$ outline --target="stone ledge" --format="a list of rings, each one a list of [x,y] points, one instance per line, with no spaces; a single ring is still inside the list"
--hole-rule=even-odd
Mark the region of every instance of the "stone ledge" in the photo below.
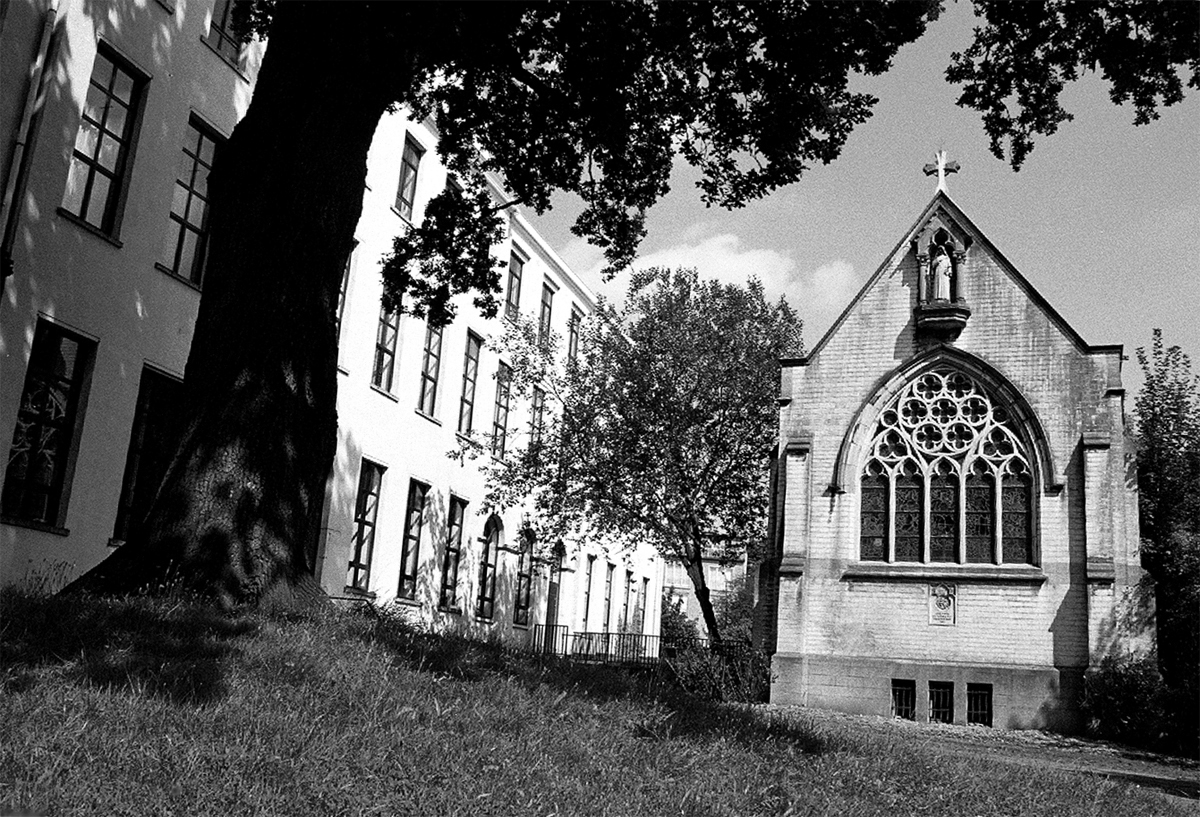
[[[976,583],[1014,583],[1043,584],[1047,577],[1038,567],[972,565],[968,566],[932,564],[910,565],[858,563],[849,567],[841,574],[842,581],[946,581]]]

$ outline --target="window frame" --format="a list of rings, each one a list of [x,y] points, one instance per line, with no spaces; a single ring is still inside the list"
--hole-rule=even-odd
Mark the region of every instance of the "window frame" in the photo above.
[[[131,539],[131,533],[145,521],[141,518],[149,507],[145,492],[138,487],[160,484],[170,461],[157,460],[153,450],[147,452],[147,438],[152,435],[179,438],[179,415],[175,413],[174,432],[172,436],[170,421],[164,422],[161,413],[164,402],[169,413],[173,403],[181,403],[183,399],[183,379],[151,366],[143,366],[139,384],[118,505],[110,545],[117,546]],[[167,448],[171,447],[171,439],[166,439]]]
[[[615,571],[615,564],[611,562],[607,562],[607,568],[605,582],[604,617],[602,628],[602,632],[609,633],[611,624],[613,579]]]
[[[438,609],[444,612],[461,613],[461,605],[458,598],[459,570],[461,564],[462,544],[466,518],[467,501],[452,494],[450,498],[447,520],[447,537],[442,569],[442,581],[439,596]]]
[[[190,153],[186,143],[180,151],[191,159],[188,184],[184,185],[177,172],[173,184],[172,203],[168,211],[169,232],[164,241],[174,234],[173,249],[170,255],[171,263],[164,263],[162,256],[156,263],[157,268],[197,289],[201,289],[208,258],[210,207],[210,198],[208,194],[208,179],[212,166],[227,140],[222,134],[193,112],[189,116],[187,126],[190,140],[193,131],[198,138],[197,144]],[[203,144],[206,139],[212,143],[211,158],[205,169],[204,194],[198,194],[195,187],[199,168],[203,163]],[[196,236],[191,261],[186,275],[180,269],[183,260],[184,244],[189,231]],[[194,197],[204,202],[202,223],[198,229],[189,222],[189,216]],[[176,191],[182,184],[184,191],[183,215],[178,215],[174,212],[177,198]],[[168,248],[164,245],[164,257]]]
[[[538,343],[543,346],[548,342],[552,329],[553,303],[555,291],[547,279],[543,281],[539,310],[538,333]]]
[[[533,540],[525,535],[521,535],[520,541],[513,612],[513,625],[520,627],[528,627],[530,623],[533,575]]]
[[[442,327],[427,323],[418,394],[418,411],[431,418],[436,417],[438,387],[444,335]]]
[[[45,318],[38,318],[22,388],[0,499],[0,517],[5,523],[66,533],[65,525],[74,473],[93,370],[97,345],[95,341]],[[33,481],[26,477],[15,482],[12,470],[16,456],[15,451],[22,431],[21,418],[23,414],[34,416],[24,427],[51,428],[60,431],[63,442],[60,455],[56,449],[50,481],[43,492],[40,487],[31,493],[45,493],[45,513],[39,519],[25,509]],[[44,413],[27,409],[31,388],[46,387],[51,378],[65,385],[65,407],[55,423]],[[55,337],[59,343],[53,351],[61,350],[61,341],[66,340],[76,345],[71,375],[65,378],[58,375],[38,357],[51,353],[46,347],[46,337]],[[14,508],[10,504],[11,493],[19,489],[22,493]],[[41,433],[35,437],[45,441],[48,435]],[[35,378],[40,376],[47,382],[39,383]],[[44,447],[35,450],[31,445],[30,451],[46,451]]]
[[[466,346],[464,352],[463,372],[457,433],[463,435],[470,434],[473,428],[473,419],[479,369],[483,346],[483,338],[468,329]]]
[[[595,554],[588,554],[586,566],[583,593],[582,630],[588,631],[590,608],[592,586],[594,575],[594,568],[597,558]]]
[[[373,386],[390,395],[394,384],[394,374],[400,328],[400,314],[381,305],[375,347],[375,354],[371,381]],[[390,331],[390,343],[388,337]]]
[[[430,489],[430,485],[414,478],[410,480],[407,499],[397,595],[400,599],[415,600],[419,576],[421,540],[424,528],[424,517]]]
[[[335,339],[340,343],[348,292],[351,271],[359,243],[358,239],[353,239],[351,247],[346,256],[339,286],[338,301],[334,317]]]
[[[58,212],[74,222],[119,245],[119,236],[132,173],[150,76],[102,39],[97,44],[95,59],[87,85],[87,92],[67,164],[67,178]],[[98,223],[88,216],[93,203],[94,184],[97,174],[108,179],[108,189]],[[122,133],[118,135],[107,129],[109,113],[114,101],[126,110]],[[78,202],[73,208],[68,201],[77,164],[83,167],[86,174]],[[91,96],[93,87],[99,89],[104,96],[104,107],[99,121],[89,115],[87,98]],[[106,142],[106,137],[111,137],[118,145],[112,169],[104,168],[100,155]],[[90,157],[78,148],[87,125],[95,125],[95,143]],[[129,99],[125,101],[114,91],[119,71],[129,78]],[[111,70],[106,85],[102,86],[93,80],[101,59],[107,61]]]
[[[573,303],[568,325],[567,360],[569,364],[577,361],[580,336],[580,332],[583,315],[582,311]]]
[[[359,480],[356,495],[354,525],[355,529],[351,545],[351,552],[347,567],[346,591],[370,594],[370,572],[377,529],[378,511],[382,495],[382,485],[386,467],[365,458],[361,459]],[[374,504],[369,503],[373,497]]]
[[[510,251],[505,303],[505,317],[514,321],[520,316],[520,297],[524,267],[530,258],[514,246]]]
[[[498,367],[496,377],[497,384],[493,420],[491,452],[492,456],[502,460],[506,452],[508,428],[508,420],[511,407],[511,387],[512,369],[507,363],[500,361]]]
[[[235,7],[242,0],[214,0],[208,31],[201,39],[215,53],[224,61],[240,73],[244,71],[245,58],[248,50],[248,44],[243,42],[232,32],[232,19]]]
[[[475,615],[478,620],[490,622],[495,620],[495,612],[496,583],[498,563],[498,553],[502,546],[503,526],[502,522],[494,513],[486,521],[483,534],[479,540],[483,547],[480,557]]]
[[[864,463],[858,471],[857,558],[860,563],[946,568],[1039,568],[1041,559],[1037,538],[1037,463],[1034,446],[1018,414],[997,398],[989,386],[973,374],[942,364],[923,370],[902,386],[879,412],[874,433],[865,447]],[[986,561],[979,552],[979,530],[991,536]],[[1019,531],[1007,523],[1008,514],[1021,513]],[[938,497],[948,486],[954,495],[948,506]],[[979,501],[979,487],[992,492],[987,504]],[[1014,489],[1006,499],[1003,492],[1005,484]],[[902,538],[901,528],[917,526]],[[936,440],[933,444],[923,441],[922,433]],[[950,400],[952,387],[960,389],[957,396]],[[877,528],[882,526],[882,553]],[[912,479],[915,496],[905,482]],[[952,442],[951,433],[959,433],[958,442]]]
[[[416,195],[419,177],[420,165],[426,150],[410,133],[406,132],[404,142],[404,146],[401,157],[401,167],[394,208],[398,215],[408,223],[412,223],[414,218]]]

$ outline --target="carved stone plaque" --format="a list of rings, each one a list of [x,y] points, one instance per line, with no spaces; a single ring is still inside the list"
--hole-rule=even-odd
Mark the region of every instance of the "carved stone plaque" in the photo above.
[[[929,585],[928,609],[929,613],[929,624],[940,626],[955,626],[957,614],[957,598],[956,585],[941,583]]]

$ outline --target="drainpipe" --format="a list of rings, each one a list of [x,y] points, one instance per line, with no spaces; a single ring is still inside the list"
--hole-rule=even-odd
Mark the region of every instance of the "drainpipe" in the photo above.
[[[18,202],[24,191],[27,176],[26,167],[38,131],[34,118],[41,108],[41,87],[50,48],[50,42],[57,17],[59,0],[50,0],[45,16],[37,53],[30,67],[24,105],[12,153],[12,157],[0,207],[0,225],[3,229],[0,245],[0,294],[6,280],[13,272],[12,248],[15,240],[19,211]]]

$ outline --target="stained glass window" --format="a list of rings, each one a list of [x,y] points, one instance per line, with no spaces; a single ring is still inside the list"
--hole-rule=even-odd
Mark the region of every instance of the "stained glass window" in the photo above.
[[[913,465],[913,473],[902,473],[895,479],[895,560],[905,562],[922,561],[923,517],[923,480]]]
[[[865,560],[885,561],[887,557],[887,538],[888,520],[887,513],[888,479],[883,473],[864,475],[862,486],[860,548],[860,559]]]
[[[958,477],[952,473],[935,473],[930,479],[930,561],[935,562],[954,562],[958,561],[959,523],[958,505],[959,501]],[[943,461],[942,466],[948,470],[949,465]]]
[[[1031,537],[1030,530],[1031,515],[1030,511],[1032,488],[1028,474],[1008,474],[1002,478],[1002,544],[1003,562],[1008,563],[1029,563],[1032,559]]]
[[[940,562],[996,563],[996,531],[1001,535],[1003,563],[1034,564],[1034,479],[1026,446],[1008,413],[972,376],[944,367],[929,370],[902,389],[880,413],[861,479],[860,512],[860,558],[865,561]]]

